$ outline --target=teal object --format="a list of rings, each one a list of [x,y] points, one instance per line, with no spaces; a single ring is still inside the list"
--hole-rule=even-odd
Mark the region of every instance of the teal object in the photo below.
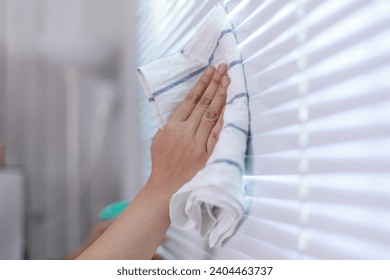
[[[102,220],[108,220],[113,219],[119,216],[125,209],[129,204],[129,202],[127,201],[119,201],[109,204],[105,207],[99,212],[99,219]]]

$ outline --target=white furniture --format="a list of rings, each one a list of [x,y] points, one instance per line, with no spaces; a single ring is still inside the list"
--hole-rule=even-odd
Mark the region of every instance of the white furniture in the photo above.
[[[0,169],[0,259],[23,259],[23,239],[24,217],[23,196],[24,190],[23,186],[24,182],[22,174],[18,169]]]

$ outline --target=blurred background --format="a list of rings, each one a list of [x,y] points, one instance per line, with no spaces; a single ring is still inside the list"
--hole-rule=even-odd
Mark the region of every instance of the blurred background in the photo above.
[[[119,200],[131,200],[143,185],[150,171],[149,145],[156,128],[151,111],[136,76],[136,67],[180,50],[217,3],[223,3],[233,23],[244,62],[250,98],[251,134],[247,160],[250,164],[245,176],[248,210],[236,234],[220,248],[211,249],[197,232],[170,229],[159,251],[166,259],[390,259],[390,5],[388,0],[350,0],[336,1],[314,0],[224,0],[0,0],[0,259],[59,259],[80,247],[92,227],[98,222],[98,213],[106,204]]]
[[[136,1],[77,0],[63,1],[40,0],[28,1],[0,0],[0,140],[4,147],[6,169],[3,176],[22,176],[21,192],[24,198],[17,201],[22,205],[9,205],[0,209],[9,215],[23,207],[23,257],[35,259],[58,259],[79,246],[91,227],[97,220],[97,212],[108,203],[123,198],[129,199],[141,185],[137,158],[139,137],[138,128],[137,93],[135,84],[136,54]],[[0,237],[5,235],[6,224],[1,224]]]
[[[0,174],[1,199],[0,208],[0,258],[57,259],[79,248],[94,225],[98,222],[98,213],[107,204],[120,200],[130,201],[138,192],[146,180],[150,170],[149,150],[151,138],[157,129],[151,111],[136,76],[136,67],[169,53],[178,51],[190,37],[195,24],[209,12],[218,1],[183,1],[71,0],[67,1],[55,0],[0,0],[0,151],[2,160]],[[162,41],[167,40],[160,31],[165,30],[172,32],[175,26],[172,22],[173,17],[181,13],[180,21],[184,15],[194,8],[198,9],[191,20],[184,25],[179,38],[164,45]]]

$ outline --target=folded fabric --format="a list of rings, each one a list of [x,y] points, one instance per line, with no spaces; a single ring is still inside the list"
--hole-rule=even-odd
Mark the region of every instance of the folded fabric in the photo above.
[[[183,230],[197,228],[203,235],[208,235],[210,247],[214,247],[233,234],[244,212],[244,195],[242,175],[245,168],[244,163],[249,122],[248,99],[243,66],[234,31],[222,5],[217,5],[205,21],[197,30],[194,36],[181,52],[158,60],[139,68],[137,72],[161,127],[166,123],[169,117],[195,84],[203,71],[211,65],[217,66],[222,63],[228,64],[228,74],[231,79],[227,95],[227,103],[224,115],[224,126],[220,134],[218,142],[204,169],[197,173],[193,179],[182,187],[173,195],[170,205],[170,217],[173,225]]]

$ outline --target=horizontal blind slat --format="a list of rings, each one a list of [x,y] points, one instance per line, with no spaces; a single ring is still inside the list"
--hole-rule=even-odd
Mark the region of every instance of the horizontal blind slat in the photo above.
[[[339,159],[315,158],[305,159],[303,164],[301,158],[277,158],[262,156],[253,156],[253,174],[266,175],[301,174],[300,166],[304,164],[307,165],[307,174],[331,174],[354,173],[366,172],[369,173],[382,173],[387,174],[390,166],[390,159],[363,158],[359,159]]]
[[[282,247],[276,246],[273,244],[268,243],[258,239],[243,235],[238,232],[232,236],[224,246],[231,248],[235,250],[243,252],[250,257],[256,259],[281,259],[279,260],[288,259],[293,259],[297,257],[297,252],[288,250]]]
[[[218,259],[227,260],[252,260],[253,258],[247,255],[243,252],[240,249],[239,251],[228,247],[226,246],[222,246],[221,248],[217,248],[216,251],[216,255]]]
[[[247,27],[247,25],[254,25],[257,27],[266,25],[276,14],[286,7],[290,3],[283,1],[264,1],[260,4],[259,1],[249,1],[239,12],[235,14],[232,18],[236,27],[236,30],[241,32],[242,29],[252,29]],[[229,14],[236,12],[233,8]]]
[[[261,48],[263,48],[270,43],[281,34],[296,24],[296,7],[295,3],[282,1],[265,1],[267,4],[261,3],[258,9],[253,9],[257,1],[249,1],[250,4],[245,7],[240,12],[238,16],[233,17],[233,20],[236,27],[238,39],[242,53],[244,58],[248,58],[246,49],[253,50],[252,53],[258,52],[260,46],[250,46],[250,44],[255,44],[261,42]],[[306,12],[309,13],[321,5],[321,1],[307,1],[306,6]],[[283,16],[279,15],[283,12]]]
[[[276,221],[287,224],[298,225],[304,220],[306,227],[313,228],[320,230],[337,233],[339,235],[346,235],[358,237],[361,239],[372,239],[385,244],[390,242],[390,220],[384,220],[390,213],[389,209],[378,207],[372,208],[357,206],[352,206],[345,204],[338,205],[333,202],[329,204],[309,202],[304,204],[305,210],[299,201],[278,200],[263,198],[249,198],[251,208],[246,215],[249,217],[272,221]],[[387,200],[390,200],[388,196]]]
[[[308,233],[306,242],[308,245],[304,247],[304,253],[314,256],[326,256],[329,252],[333,258],[339,259],[371,258],[378,253],[381,258],[389,256],[388,249],[388,240],[377,240],[371,234],[368,239],[363,234],[355,235],[356,229],[351,229],[351,232],[346,232],[337,228],[335,223],[335,231],[329,230],[329,228],[324,229],[320,227],[315,227],[308,225],[306,232]],[[261,248],[261,252],[254,253],[253,257],[261,259],[263,254],[271,256],[270,250],[276,250],[276,254],[281,254],[295,258],[299,257],[298,248],[298,244],[301,238],[298,227],[297,234],[290,237],[292,239],[287,242],[280,238],[274,238],[270,237],[273,231],[268,225],[275,222],[263,220],[259,220],[260,225],[266,225],[263,230],[269,236],[256,235],[252,238],[251,236],[244,234],[239,230],[237,238],[239,239],[237,243],[228,241],[226,246],[237,249],[240,248],[243,250],[252,246],[257,249]],[[347,247],[340,244],[341,240],[347,243],[349,239],[361,247],[367,247],[363,253],[358,250],[351,250]],[[277,255],[276,259],[283,259],[282,255]],[[283,232],[274,231],[278,234],[283,234]],[[329,238],[323,238],[327,236]],[[255,224],[250,225],[255,226]]]
[[[252,216],[246,216],[237,230],[241,234],[270,243],[292,250],[294,250],[297,248],[299,232],[300,230],[298,226],[288,225],[290,224],[277,223],[270,221],[257,219]]]
[[[374,180],[370,181],[374,184],[366,186],[367,179],[361,174],[358,176],[349,176],[345,179],[337,183],[333,183],[329,181],[329,177],[310,180],[310,176],[306,180],[308,187],[306,196],[309,201],[315,203],[329,203],[374,208],[381,208],[386,209],[390,203],[390,191],[386,187],[390,182],[390,175]],[[299,190],[300,181],[298,177],[295,183],[290,182],[272,181],[260,178],[251,183],[247,183],[246,195],[250,198],[265,198],[285,200],[299,200]],[[317,181],[325,181],[321,184]],[[353,183],[361,181],[364,183]]]
[[[354,77],[380,69],[389,65],[390,61],[390,54],[385,54],[365,60],[337,69],[329,69],[329,72],[316,77],[310,77],[308,82],[309,84],[309,92],[312,93],[348,80]],[[276,84],[282,84],[286,82],[286,80],[291,79],[296,83],[296,78],[294,79],[298,70],[298,66],[296,61],[292,60],[282,67],[275,68],[262,72],[256,73],[256,75],[247,77],[248,83],[252,84],[252,87],[256,88],[256,91],[250,91],[250,94],[257,94],[271,88]],[[294,84],[287,86],[292,89],[298,85]]]
[[[181,232],[177,232],[170,230],[172,231],[168,231],[167,236],[168,239],[173,240],[179,245],[182,250],[185,250],[191,252],[193,258],[196,259],[216,259],[206,251],[201,249],[201,248],[198,243],[199,242],[193,242],[196,240],[189,239],[179,233]]]
[[[164,56],[168,54],[168,52],[173,53],[171,52],[176,52],[186,44],[193,35],[194,31],[196,30],[196,26],[201,25],[203,21],[212,11],[214,5],[217,0],[212,1],[206,1],[202,3],[198,6],[196,10],[192,11],[190,15],[187,14],[185,22],[180,23],[176,28],[175,32],[164,42],[164,46],[162,49],[162,53]]]
[[[390,245],[376,244],[372,242],[362,242],[362,240],[356,239],[352,236],[347,236],[335,235],[331,233],[320,232],[312,229],[309,233],[308,244],[305,253],[320,259],[390,259]]]
[[[377,125],[338,129],[312,132],[309,134],[308,147],[329,145],[341,143],[363,141],[368,141],[373,138],[390,137],[390,127],[385,125],[386,124],[381,124]],[[252,154],[255,155],[269,154],[292,150],[301,149],[299,135],[292,133],[288,134],[258,135],[251,136],[251,140],[253,141],[252,148]]]
[[[287,61],[277,66],[269,75],[282,71],[282,72],[291,67],[291,64],[296,64],[296,58],[290,53],[298,47],[298,43],[296,39],[296,34],[292,33],[292,34],[276,45],[263,51],[255,53],[249,50],[252,55],[245,59],[246,67],[246,75],[250,78],[257,75],[261,71],[271,66],[276,62],[283,59]],[[348,34],[342,39],[320,48],[311,48],[307,46],[308,51],[307,55],[308,67],[312,67],[322,62],[338,53],[346,50],[362,42],[366,42],[371,38],[387,30],[390,24],[390,20],[387,18],[383,18],[365,27],[365,28],[356,30],[356,32]],[[314,38],[319,36],[317,32]],[[308,38],[309,41],[312,38]]]
[[[177,259],[185,260],[189,260],[193,259],[193,256],[191,252],[182,249],[179,244],[176,240],[172,240],[168,239],[163,242],[162,247],[166,250],[173,256]]]

